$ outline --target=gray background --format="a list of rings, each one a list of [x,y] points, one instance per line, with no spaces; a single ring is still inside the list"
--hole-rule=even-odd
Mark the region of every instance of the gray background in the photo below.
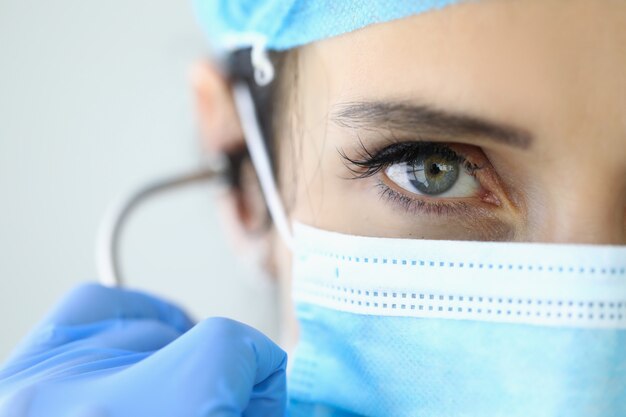
[[[81,281],[96,280],[93,243],[101,215],[112,198],[152,177],[184,170],[198,163],[199,155],[188,73],[191,62],[205,54],[205,41],[193,18],[190,2],[165,0],[117,0],[101,1],[69,0],[0,0],[0,362],[61,295]],[[227,315],[250,324],[275,337],[275,293],[269,280],[233,255],[221,228],[214,201],[219,188],[199,186],[163,197],[138,212],[129,225],[124,248],[124,261],[133,285],[150,290],[185,305],[198,318],[214,315]]]

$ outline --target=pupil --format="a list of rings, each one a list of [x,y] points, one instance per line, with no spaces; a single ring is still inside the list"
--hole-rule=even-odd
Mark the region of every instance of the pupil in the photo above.
[[[439,174],[441,171],[438,164],[434,163],[432,163],[430,169],[430,174],[435,175]]]

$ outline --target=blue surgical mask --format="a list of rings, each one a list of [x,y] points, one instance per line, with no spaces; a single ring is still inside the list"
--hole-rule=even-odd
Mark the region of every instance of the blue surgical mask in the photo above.
[[[293,228],[293,292],[300,328],[300,340],[293,358],[288,382],[291,416],[405,416],[608,417],[626,416],[626,247],[561,244],[536,244],[417,240],[361,237],[329,232],[296,223]]]

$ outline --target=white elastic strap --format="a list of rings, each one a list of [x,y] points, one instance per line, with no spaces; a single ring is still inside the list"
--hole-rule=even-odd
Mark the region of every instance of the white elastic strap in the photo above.
[[[233,84],[233,93],[235,104],[237,109],[244,134],[244,138],[246,142],[252,163],[257,173],[262,191],[271,217],[281,237],[289,249],[293,250],[293,237],[288,222],[285,210],[281,200],[273,173],[267,149],[265,145],[256,115],[254,104],[250,90],[248,86],[245,82],[238,81]]]

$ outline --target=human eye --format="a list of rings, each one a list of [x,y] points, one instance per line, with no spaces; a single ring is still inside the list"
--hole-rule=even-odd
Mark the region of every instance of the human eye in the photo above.
[[[415,153],[409,161],[391,163],[383,172],[389,180],[407,192],[425,196],[450,197],[471,197],[480,189],[480,185],[475,176],[475,168],[469,165],[465,159],[449,148],[444,146],[429,146],[428,149],[420,149],[417,153],[415,149],[409,149],[410,153]]]
[[[472,204],[499,206],[498,194],[493,189],[493,168],[480,148],[468,145],[448,143],[408,141],[389,145],[378,151],[368,150],[362,143],[359,155],[353,158],[342,152],[344,162],[354,178],[375,177],[382,196],[388,200],[399,204],[412,211],[436,212],[438,214],[448,214],[460,208],[468,209]]]

